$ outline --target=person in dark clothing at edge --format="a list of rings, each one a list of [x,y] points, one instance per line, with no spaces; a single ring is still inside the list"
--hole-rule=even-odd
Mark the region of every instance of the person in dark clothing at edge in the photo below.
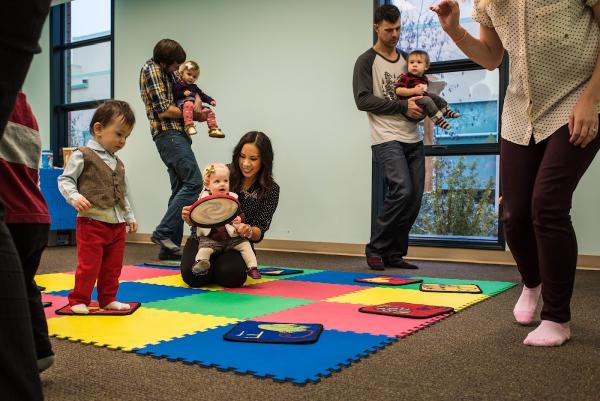
[[[42,400],[43,398],[37,363],[36,353],[23,268],[17,250],[4,220],[4,203],[0,198],[0,346],[2,350],[0,354],[0,393],[3,399],[18,400]],[[0,140],[1,142],[8,118],[14,108],[17,92],[21,89],[34,54],[41,52],[38,42],[44,22],[49,11],[50,0],[28,0],[3,4],[3,20],[0,26],[0,59],[4,61],[0,65]]]

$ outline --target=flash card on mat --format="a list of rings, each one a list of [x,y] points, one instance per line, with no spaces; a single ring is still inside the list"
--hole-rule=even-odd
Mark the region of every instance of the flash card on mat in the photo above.
[[[428,318],[447,313],[454,312],[452,307],[439,306],[420,304],[416,304],[401,302],[391,302],[383,304],[363,307],[359,308],[359,312],[387,315],[392,316],[422,319]]]
[[[391,285],[396,286],[416,283],[420,283],[424,280],[418,279],[413,279],[397,277],[389,276],[375,276],[377,277],[358,278],[353,281],[358,282],[383,285]]]
[[[141,302],[123,302],[130,305],[130,309],[124,310],[109,310],[100,308],[97,302],[93,301],[88,305],[88,314],[78,314],[73,312],[68,304],[56,310],[55,313],[58,315],[86,316],[101,316],[105,315],[106,316],[129,315],[133,313],[141,306]]]
[[[304,271],[300,269],[293,269],[281,268],[271,267],[267,267],[265,268],[261,268],[259,269],[260,273],[264,275],[279,276],[296,274],[303,273]]]
[[[481,288],[475,284],[444,284],[439,283],[435,284],[420,284],[420,290],[424,292],[440,292],[463,293],[472,293],[477,294],[482,292]]]
[[[271,322],[245,321],[237,324],[228,332],[224,336],[224,340],[244,342],[277,343],[292,344],[300,344],[313,343],[317,341],[323,329],[322,324],[302,323],[289,323]]]

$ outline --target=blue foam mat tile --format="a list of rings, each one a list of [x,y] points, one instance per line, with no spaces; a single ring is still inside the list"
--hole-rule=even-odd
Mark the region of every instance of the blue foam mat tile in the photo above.
[[[277,381],[289,381],[299,384],[319,381],[321,377],[326,377],[392,342],[396,338],[380,335],[362,334],[332,330],[324,330],[316,343],[308,344],[280,344],[235,342],[223,340],[223,335],[233,327],[233,324],[198,332],[182,337],[134,349],[135,353],[157,357],[172,358],[194,363],[204,366],[214,366],[221,370],[232,370],[240,374],[251,374],[258,377],[270,377]]]
[[[348,272],[328,271],[325,271],[303,276],[280,277],[281,279],[297,281],[301,281],[332,284],[339,284],[370,287],[377,286],[376,284],[357,282],[354,281],[355,279],[370,278],[383,275],[406,278],[410,276],[403,276],[391,274],[378,274],[366,273]]]
[[[206,290],[161,285],[135,282],[120,282],[117,295],[117,299],[123,301],[133,301],[145,303],[175,298],[207,292]],[[62,290],[48,293],[52,295],[67,297],[71,290]],[[95,287],[92,294],[92,299],[97,299],[97,290]]]

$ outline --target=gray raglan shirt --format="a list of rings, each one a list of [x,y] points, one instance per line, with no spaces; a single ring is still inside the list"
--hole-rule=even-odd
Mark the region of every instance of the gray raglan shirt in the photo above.
[[[398,99],[395,93],[395,85],[400,75],[407,72],[407,65],[405,60],[399,52],[397,60],[393,61],[387,59],[371,48],[359,56],[355,64],[353,78],[353,89],[355,101],[359,110],[367,112],[371,132],[372,144],[374,145],[391,141],[399,141],[405,143],[416,143],[422,139],[416,129],[416,123],[408,120],[404,115],[407,109],[407,101]]]

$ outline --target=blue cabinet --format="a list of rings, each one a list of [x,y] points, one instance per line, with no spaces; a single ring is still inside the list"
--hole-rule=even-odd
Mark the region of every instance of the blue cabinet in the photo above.
[[[48,205],[49,211],[51,218],[49,245],[66,245],[75,243],[75,237],[74,233],[77,213],[73,207],[67,203],[58,190],[57,178],[62,174],[63,169],[50,168],[50,169],[43,168],[39,170],[41,191]]]

